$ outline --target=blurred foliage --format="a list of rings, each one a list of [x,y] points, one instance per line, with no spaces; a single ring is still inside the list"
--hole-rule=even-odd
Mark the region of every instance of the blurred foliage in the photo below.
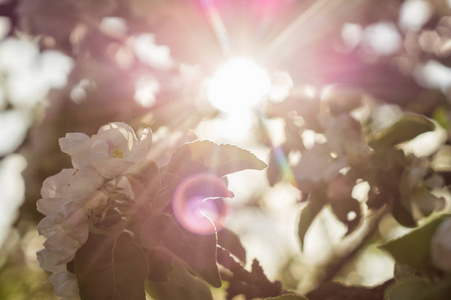
[[[25,199],[13,230],[17,236],[7,241],[0,254],[0,299],[52,299],[51,286],[42,284],[47,275],[25,257],[27,237],[42,217],[35,209],[43,180],[70,165],[69,157],[60,152],[57,139],[67,132],[95,133],[101,125],[114,121],[125,121],[138,130],[149,125],[154,132],[166,130],[159,152],[160,157],[172,151],[177,141],[192,141],[196,136],[178,135],[192,131],[202,122],[220,115],[205,98],[204,81],[226,57],[241,55],[253,56],[271,72],[288,73],[294,85],[284,102],[267,101],[254,135],[257,142],[271,150],[267,177],[270,187],[287,180],[302,192],[302,200],[298,233],[302,246],[310,226],[320,212],[329,209],[348,230],[342,240],[346,247],[347,237],[360,236],[363,242],[341,255],[342,262],[354,259],[362,245],[377,229],[364,231],[368,216],[389,212],[402,226],[415,227],[424,217],[444,207],[443,199],[433,193],[434,189],[451,185],[450,141],[450,84],[445,82],[451,75],[439,73],[437,82],[432,81],[428,72],[431,62],[444,68],[451,67],[451,8],[446,0],[416,1],[388,0],[310,1],[212,1],[228,33],[225,45],[218,38],[208,1],[171,0],[167,1],[119,0],[86,1],[10,0],[0,2],[0,15],[10,20],[10,29],[0,43],[17,38],[36,41],[40,51],[55,50],[65,54],[74,62],[64,88],[50,90],[45,100],[30,108],[33,120],[25,138],[14,152],[23,154],[29,163],[23,175],[26,184]],[[431,130],[446,130],[445,141],[429,154],[421,158],[402,150],[403,143]],[[140,56],[134,48],[140,35],[154,34],[155,45],[169,46],[172,64],[162,67]],[[392,42],[395,50],[387,52],[377,50],[367,33],[381,22],[392,25],[399,40]],[[196,147],[209,147],[205,144],[189,144],[175,154],[190,158],[188,166],[172,160],[163,176],[169,178],[174,168],[185,174],[199,167],[199,160],[195,157]],[[428,16],[424,22],[410,27],[401,23],[400,14],[409,2],[421,2]],[[150,107],[134,101],[139,79],[155,81],[160,86]],[[264,125],[268,120],[283,120],[285,142],[275,146]],[[397,107],[402,115],[391,124],[381,124],[380,107]],[[125,31],[107,31],[103,22],[111,16],[125,22]],[[331,281],[340,270],[324,268],[313,281],[312,289],[327,278]],[[352,197],[352,189],[361,182],[369,183],[369,189],[363,202]],[[281,267],[283,282],[295,288],[300,278]],[[387,299],[402,299],[396,296],[406,286],[419,286],[416,279],[393,289]],[[2,112],[22,109],[6,94]],[[305,134],[313,131],[317,140],[325,136],[328,143],[318,142],[312,147],[306,142]],[[2,90],[6,90],[13,74],[0,68]],[[244,256],[240,243],[231,243],[229,251],[244,262]],[[357,29],[358,42],[345,39],[345,27]],[[190,281],[192,276],[181,271],[172,280]],[[264,209],[261,199],[249,200],[246,205]],[[279,170],[283,159],[291,168],[292,174]],[[226,158],[221,168],[229,172],[235,168]],[[161,283],[156,293],[173,294]],[[242,281],[235,280],[235,292],[239,293]],[[289,159],[302,152],[301,160]],[[380,45],[389,47],[391,42],[379,41]],[[275,299],[291,299],[289,295]],[[339,171],[348,167],[346,174]]]

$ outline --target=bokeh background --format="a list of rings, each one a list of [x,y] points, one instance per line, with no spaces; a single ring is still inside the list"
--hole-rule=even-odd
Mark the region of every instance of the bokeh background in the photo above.
[[[234,144],[249,150],[268,163],[270,148],[284,143],[283,121],[273,110],[287,99],[321,99],[324,90],[333,86],[345,90],[347,97],[366,97],[376,104],[372,112],[382,129],[404,111],[419,113],[439,121],[443,128],[414,146],[419,155],[431,153],[441,144],[449,140],[451,69],[451,1],[443,0],[176,0],[100,0],[0,0],[0,299],[56,299],[49,284],[44,283],[48,275],[38,267],[35,252],[42,248],[43,239],[37,235],[36,225],[42,217],[35,209],[43,179],[70,165],[68,157],[59,150],[58,139],[68,132],[95,133],[101,125],[114,121],[126,122],[136,129],[150,126],[154,133],[153,157],[162,167],[176,145],[196,138]],[[250,258],[257,257],[270,278],[281,280],[286,288],[307,292],[332,272],[336,280],[350,284],[377,285],[392,277],[394,262],[371,241],[395,236],[404,232],[391,217],[385,216],[371,237],[362,243],[359,235],[342,242],[346,229],[327,209],[320,215],[307,235],[305,248],[302,255],[296,235],[296,223],[302,203],[302,193],[287,181],[269,186],[265,172],[246,171],[229,176],[230,189],[235,193],[226,225],[239,234]],[[244,57],[261,68],[253,71],[239,70],[217,84],[221,68],[235,57]],[[240,101],[230,106],[213,97],[212,93],[226,94]],[[366,187],[362,185],[352,191],[357,199]],[[245,92],[248,86],[256,86],[257,95]],[[330,264],[339,261],[340,269],[331,271]],[[210,91],[216,83],[220,92]],[[347,257],[349,247],[357,250]]]

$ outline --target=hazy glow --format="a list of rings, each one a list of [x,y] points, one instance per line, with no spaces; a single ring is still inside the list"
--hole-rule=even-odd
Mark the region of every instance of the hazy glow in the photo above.
[[[363,32],[362,27],[358,24],[349,23],[345,23],[342,28],[341,31],[341,36],[346,45],[352,48],[356,47],[360,42],[362,38],[362,34]]]
[[[133,46],[136,55],[140,61],[144,63],[154,67],[158,69],[169,69],[174,66],[174,62],[171,56],[169,47],[162,45],[157,45],[155,41],[155,36],[152,34],[141,34],[135,37]]]
[[[417,30],[421,28],[430,18],[433,12],[433,8],[432,4],[422,0],[410,0],[404,2],[401,8],[399,15],[399,21],[400,27],[404,30],[414,29]]]
[[[4,17],[0,17],[0,39],[4,38],[11,28],[11,23],[9,19],[10,18]]]
[[[213,106],[221,111],[229,113],[239,111],[247,110],[259,102],[267,97],[271,84],[268,74],[263,68],[251,60],[243,57],[237,57],[229,60],[219,69],[208,85],[208,99]]]
[[[365,29],[365,40],[368,46],[375,51],[378,55],[388,55],[393,54],[399,50],[402,45],[402,41],[401,36],[395,24],[386,21],[373,24],[369,26]]]
[[[25,159],[22,155],[16,154],[12,154],[7,156],[0,161],[0,188],[1,192],[0,211],[0,248],[1,248],[9,233],[11,226],[17,217],[19,208],[22,204],[24,199],[25,185],[24,181],[21,175],[22,171],[25,169],[27,164]]]
[[[289,96],[290,92],[294,85],[293,81],[291,77],[288,73],[282,72],[277,72],[279,73],[275,73],[272,77],[272,81],[271,88],[269,93],[269,97],[272,101],[277,102],[281,102],[287,98]]]
[[[99,27],[100,31],[105,34],[114,37],[119,38],[123,37],[127,33],[128,27],[125,20],[123,18],[115,17],[106,17],[101,20]]]
[[[156,94],[159,92],[160,88],[159,82],[151,78],[141,78],[136,84],[136,89],[134,97],[135,101],[139,103],[144,107],[152,107],[156,102]]]

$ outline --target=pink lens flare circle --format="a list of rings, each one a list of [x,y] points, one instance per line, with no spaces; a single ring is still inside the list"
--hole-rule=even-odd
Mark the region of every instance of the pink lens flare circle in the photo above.
[[[177,186],[172,203],[173,210],[175,217],[179,224],[189,231],[196,234],[205,235],[211,234],[222,229],[224,221],[229,211],[227,204],[224,202],[223,197],[233,197],[233,195],[227,188],[226,183],[217,176],[210,173],[197,173],[185,179]]]

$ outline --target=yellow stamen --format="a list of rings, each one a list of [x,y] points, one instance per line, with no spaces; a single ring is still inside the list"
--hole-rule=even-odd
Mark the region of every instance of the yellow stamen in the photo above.
[[[113,148],[115,149],[111,151],[112,154],[114,158],[117,158],[124,159],[124,154],[122,150],[118,148]]]

